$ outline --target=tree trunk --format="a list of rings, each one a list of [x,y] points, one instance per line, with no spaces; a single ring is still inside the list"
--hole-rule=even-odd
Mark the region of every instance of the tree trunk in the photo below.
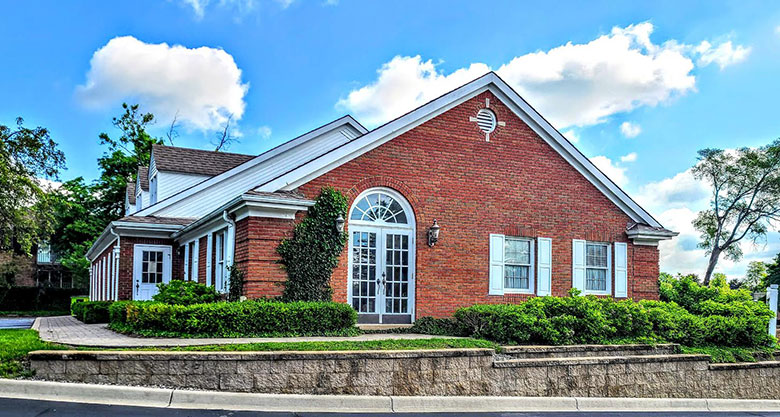
[[[717,248],[714,248],[711,254],[708,262],[708,266],[706,271],[703,283],[705,286],[709,284],[712,275],[715,267],[718,261],[721,250]]]

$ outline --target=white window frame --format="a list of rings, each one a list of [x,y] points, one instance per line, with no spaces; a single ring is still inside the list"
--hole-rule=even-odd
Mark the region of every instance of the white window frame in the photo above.
[[[583,294],[590,295],[611,295],[612,279],[611,269],[612,257],[612,245],[606,242],[590,241],[585,241],[585,267],[583,287]],[[607,263],[605,267],[597,267],[588,265],[587,249],[589,245],[596,245],[606,247]],[[587,290],[587,283],[588,269],[606,270],[606,279],[605,290]]]
[[[525,237],[515,236],[504,236],[504,251],[503,272],[501,277],[504,288],[504,294],[534,294],[535,288],[535,244],[534,239]],[[525,241],[529,243],[529,264],[522,264],[508,263],[506,259],[506,246],[508,240]],[[507,266],[524,266],[529,268],[529,288],[525,289],[507,288],[506,285],[505,276]]]
[[[157,173],[155,173],[149,180],[150,201],[150,205],[154,205],[157,201]]]

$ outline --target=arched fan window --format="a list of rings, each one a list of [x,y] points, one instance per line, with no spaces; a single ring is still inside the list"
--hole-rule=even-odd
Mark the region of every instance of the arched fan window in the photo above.
[[[394,197],[382,192],[373,192],[364,196],[355,204],[351,215],[350,220],[358,220],[370,222],[380,222],[402,224],[408,224],[407,216],[401,204]]]

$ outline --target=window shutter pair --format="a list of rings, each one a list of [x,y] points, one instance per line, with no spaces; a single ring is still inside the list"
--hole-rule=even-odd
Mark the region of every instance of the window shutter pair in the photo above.
[[[623,298],[627,297],[627,244],[622,242],[615,242],[614,245],[615,258],[614,262],[615,282],[614,295],[618,298]],[[572,266],[573,270],[572,275],[572,287],[585,292],[586,258],[586,240],[573,239],[572,244]]]
[[[504,252],[505,236],[501,234],[490,234],[489,255],[490,259],[489,274],[489,295],[504,295]],[[551,238],[537,238],[537,248],[538,258],[536,261],[537,272],[536,277],[536,284],[537,296],[550,295],[551,291]]]

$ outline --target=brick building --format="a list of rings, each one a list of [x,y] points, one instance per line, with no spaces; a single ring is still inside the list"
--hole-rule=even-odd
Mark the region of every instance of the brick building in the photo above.
[[[658,298],[658,242],[674,236],[612,182],[498,76],[492,72],[442,96],[370,132],[348,115],[254,157],[155,145],[149,167],[135,186],[128,186],[127,216],[109,225],[88,253],[92,266],[91,294],[94,299],[148,299],[155,291],[155,284],[173,279],[197,280],[227,292],[227,266],[234,264],[246,272],[245,294],[251,298],[279,296],[286,276],[278,263],[277,246],[312,204],[323,187],[332,186],[346,194],[350,205],[344,227],[350,237],[331,280],[335,300],[352,304],[362,322],[407,323],[421,316],[446,316],[459,307],[479,303],[517,302],[536,295],[565,295],[572,286],[587,294],[644,299]]]

